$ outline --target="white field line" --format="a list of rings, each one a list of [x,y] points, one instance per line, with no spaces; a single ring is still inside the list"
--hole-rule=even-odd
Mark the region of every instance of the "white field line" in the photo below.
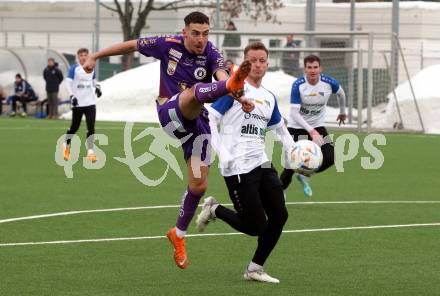
[[[89,210],[81,210],[64,212],[45,214],[29,216],[21,217],[11,218],[0,220],[0,224],[27,220],[40,219],[52,217],[74,215],[90,213],[110,212],[127,211],[139,210],[152,209],[175,208],[179,208],[181,205],[159,205],[157,206],[128,207],[122,208],[101,209]],[[309,201],[307,202],[286,202],[286,205],[305,205],[338,204],[440,204],[440,201]],[[232,204],[222,204],[228,206],[232,206]]]
[[[19,246],[40,245],[64,244],[87,243],[104,242],[123,241],[142,240],[163,239],[167,236],[142,236],[140,237],[132,237],[110,238],[94,239],[72,240],[37,242],[7,243],[1,243],[0,247],[9,247]],[[286,230],[282,233],[299,233],[322,232],[331,232],[338,231],[359,230],[380,229],[401,228],[405,228],[428,227],[440,226],[440,223],[426,223],[422,224],[407,224],[385,225],[360,226],[354,227],[325,228],[309,229]],[[191,234],[185,236],[187,237],[203,237],[222,236],[243,235],[242,233],[234,232],[230,232],[228,233],[217,233],[195,234]]]

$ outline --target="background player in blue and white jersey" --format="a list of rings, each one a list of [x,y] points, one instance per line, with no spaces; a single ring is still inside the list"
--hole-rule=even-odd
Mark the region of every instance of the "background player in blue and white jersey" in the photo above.
[[[336,95],[339,103],[340,113],[337,117],[338,124],[345,123],[346,118],[345,107],[346,98],[344,90],[336,79],[321,73],[321,62],[318,56],[310,55],[304,59],[304,69],[305,75],[297,79],[292,86],[290,102],[291,103],[290,114],[288,121],[288,129],[296,142],[299,139],[309,139],[321,146],[321,150],[323,154],[323,163],[317,172],[321,172],[327,169],[334,164],[334,147],[332,142],[324,125],[327,102],[332,93]],[[280,177],[284,191],[288,187],[291,182],[294,170],[288,169],[284,169]],[[303,186],[303,191],[306,196],[312,196],[312,190],[308,182],[308,178],[297,173],[297,179]]]
[[[258,237],[258,245],[253,257],[244,274],[245,279],[265,282],[278,283],[278,279],[272,277],[263,271],[263,265],[276,245],[288,216],[281,185],[278,175],[265,153],[265,134],[267,129],[273,130],[278,138],[283,143],[284,151],[291,153],[295,144],[286,127],[279,111],[275,96],[261,85],[263,77],[268,67],[268,52],[264,44],[257,42],[247,46],[244,52],[245,59],[251,62],[252,66],[251,71],[245,81],[245,96],[254,102],[255,107],[253,111],[247,113],[242,110],[241,105],[229,96],[223,97],[211,105],[210,112],[213,147],[217,150],[221,164],[221,173],[224,177],[235,211],[221,205],[212,197],[206,198],[203,208],[196,222],[198,228],[201,232],[210,221],[216,217],[227,223],[235,229],[248,235]],[[221,129],[219,135],[215,123],[219,119]]]
[[[87,159],[93,162],[98,161],[93,150],[94,144],[95,125],[96,113],[96,96],[100,97],[102,94],[99,84],[97,84],[94,70],[90,73],[85,72],[82,66],[87,60],[89,52],[87,48],[80,48],[77,52],[77,57],[79,64],[75,64],[70,67],[66,81],[67,90],[70,96],[72,111],[72,119],[70,128],[67,132],[65,145],[64,146],[64,159],[68,160],[70,157],[70,145],[72,136],[77,132],[80,126],[83,114],[85,115],[87,127]]]

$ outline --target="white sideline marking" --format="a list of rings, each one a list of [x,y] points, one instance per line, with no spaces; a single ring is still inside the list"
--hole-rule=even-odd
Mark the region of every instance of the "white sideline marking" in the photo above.
[[[94,239],[72,240],[37,242],[9,243],[1,243],[0,247],[22,246],[35,245],[65,244],[84,243],[102,242],[123,241],[140,240],[163,239],[167,236],[142,236],[140,237],[132,237],[112,238]],[[330,232],[335,231],[356,230],[380,229],[395,228],[406,228],[425,227],[440,226],[440,223],[426,223],[422,224],[408,224],[386,225],[361,226],[355,227],[324,228],[312,229],[285,230],[283,233],[297,233],[320,232]],[[187,237],[201,237],[222,236],[243,235],[243,233],[233,232],[228,233],[218,233],[196,234],[191,234],[185,236]]]
[[[103,209],[87,210],[83,210],[63,212],[47,214],[29,216],[13,218],[6,219],[0,220],[0,224],[18,221],[38,219],[61,216],[75,215],[89,213],[109,212],[126,211],[152,209],[175,208],[179,208],[181,205],[161,205],[157,206],[130,207],[122,208]],[[440,201],[310,201],[308,202],[286,202],[286,205],[308,205],[331,204],[440,204]],[[222,204],[228,206],[232,206],[232,204]]]

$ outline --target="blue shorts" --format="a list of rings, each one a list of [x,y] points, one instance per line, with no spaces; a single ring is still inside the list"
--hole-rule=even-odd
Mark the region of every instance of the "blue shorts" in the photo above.
[[[160,123],[163,128],[169,125],[165,130],[170,136],[178,139],[182,142],[182,146],[184,154],[184,159],[187,160],[192,156],[200,157],[202,161],[209,165],[210,163],[210,146],[211,134],[207,109],[203,107],[200,114],[196,119],[192,120],[185,119],[179,107],[179,93],[170,98],[168,101],[161,105],[157,101],[157,110]]]

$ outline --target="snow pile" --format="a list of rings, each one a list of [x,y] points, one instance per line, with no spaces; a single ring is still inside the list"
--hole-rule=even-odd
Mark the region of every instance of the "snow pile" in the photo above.
[[[440,70],[440,65],[434,65],[424,69],[411,78],[411,81],[420,111],[426,133],[433,133],[440,134],[440,122],[439,118],[440,110],[440,93],[435,86],[439,84]],[[419,130],[422,129],[412,94],[409,82],[407,81],[398,86],[395,90],[402,118],[404,129]],[[389,102],[385,114],[380,120],[376,120],[372,123],[375,127],[392,128],[395,123],[400,122],[395,99],[393,93],[388,94]]]
[[[160,63],[158,61],[120,73],[102,82],[101,84],[103,95],[97,102],[97,120],[145,122],[158,122],[155,99],[158,97],[159,85],[159,77]]]
[[[267,72],[263,78],[262,85],[276,96],[279,106],[280,111],[285,118],[287,118],[289,110],[290,98],[292,85],[296,78],[287,74],[282,71],[275,71],[273,72]]]

